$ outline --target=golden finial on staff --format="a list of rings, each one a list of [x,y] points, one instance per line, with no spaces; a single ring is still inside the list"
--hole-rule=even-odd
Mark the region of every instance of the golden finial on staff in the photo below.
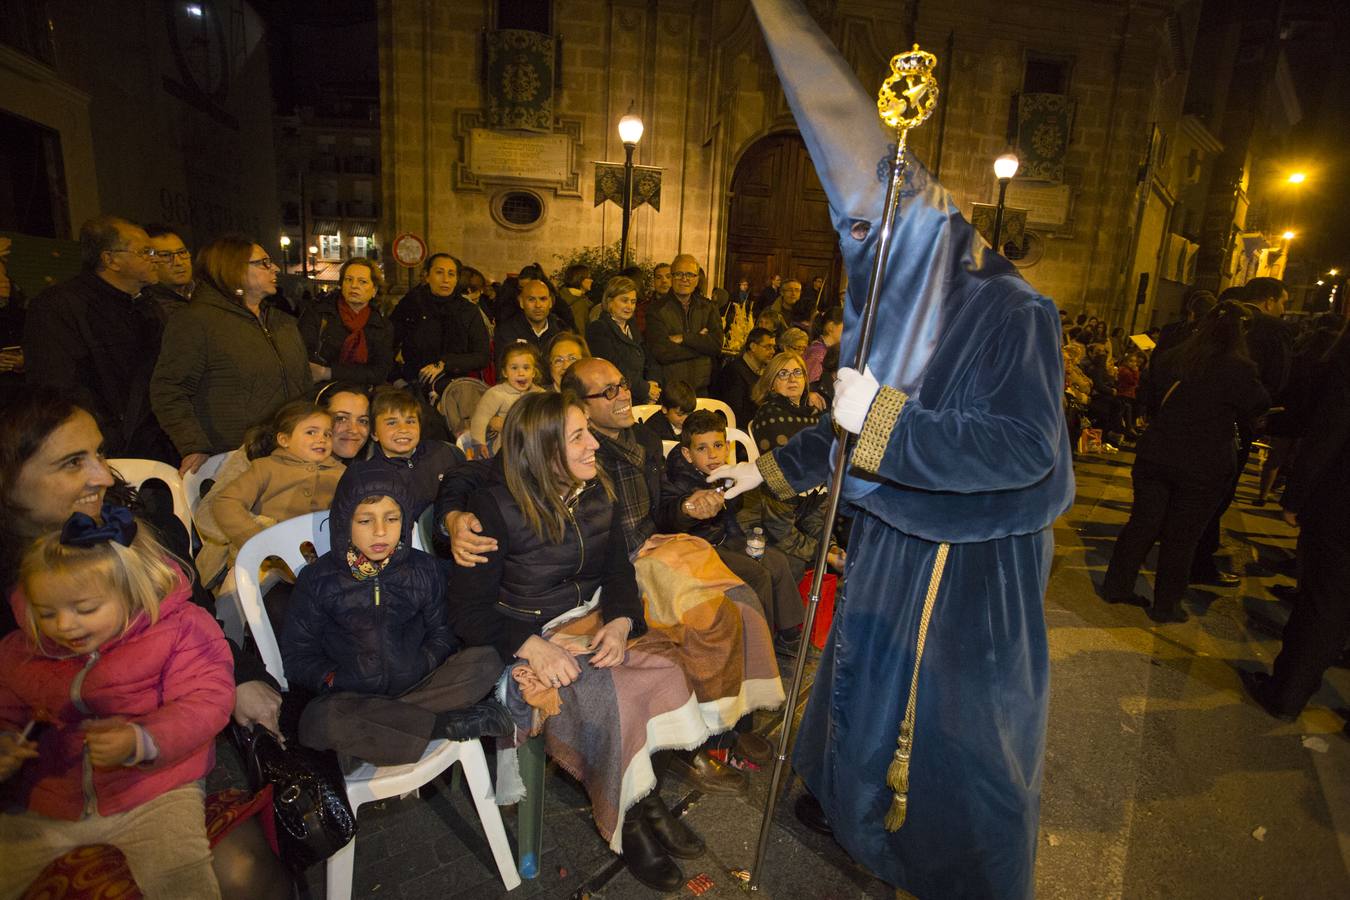
[[[929,117],[937,105],[939,90],[934,71],[937,61],[934,55],[922,50],[916,42],[911,50],[894,56],[890,63],[892,74],[883,82],[878,95],[878,111],[883,121],[890,127],[901,130],[917,127]],[[905,84],[897,94],[896,87],[901,81]]]

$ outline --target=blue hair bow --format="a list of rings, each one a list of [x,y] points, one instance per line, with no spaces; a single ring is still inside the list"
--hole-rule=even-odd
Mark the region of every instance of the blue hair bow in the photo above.
[[[102,525],[84,513],[73,513],[63,526],[60,541],[63,545],[79,547],[92,547],[110,540],[129,547],[136,535],[138,526],[130,510],[124,507],[105,503],[101,509]]]

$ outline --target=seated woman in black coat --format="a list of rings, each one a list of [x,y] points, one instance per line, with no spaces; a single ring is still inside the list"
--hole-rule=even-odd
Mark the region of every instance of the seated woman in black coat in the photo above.
[[[573,395],[548,392],[521,397],[506,415],[494,478],[470,499],[470,510],[497,545],[486,563],[456,570],[455,629],[464,642],[495,646],[504,658],[518,662],[511,668],[516,684],[556,691],[560,709],[543,723],[547,753],[585,784],[598,829],[641,881],[659,890],[674,890],[684,879],[670,855],[690,858],[703,852],[703,841],[669,812],[656,788],[660,776],[650,754],[667,747],[698,746],[709,733],[690,685],[667,639],[629,644],[647,632],[644,610],[609,481],[596,466],[596,442],[582,407]]]
[[[633,318],[637,304],[637,285],[631,279],[621,276],[614,276],[606,283],[602,304],[604,310],[596,320],[586,325],[586,337],[593,356],[605,359],[614,364],[628,381],[635,405],[655,402],[660,399],[659,366],[649,355]]]
[[[311,373],[316,385],[335,380],[371,386],[385,383],[394,364],[394,333],[392,324],[376,309],[372,301],[383,288],[383,277],[377,264],[365,258],[352,258],[344,263],[339,272],[340,293],[321,298],[309,306],[300,317],[298,327],[308,353]]]
[[[1270,407],[1270,399],[1245,348],[1246,309],[1236,303],[1221,303],[1204,319],[1186,342],[1154,359],[1143,398],[1151,423],[1138,442],[1132,475],[1134,499],[1129,519],[1116,540],[1101,592],[1108,602],[1149,606],[1148,616],[1158,622],[1184,622],[1188,616],[1180,604],[1186,592],[1195,550],[1205,527],[1237,475],[1236,429],[1247,428]],[[1145,557],[1156,540],[1160,543],[1152,603],[1135,593],[1135,583]]]

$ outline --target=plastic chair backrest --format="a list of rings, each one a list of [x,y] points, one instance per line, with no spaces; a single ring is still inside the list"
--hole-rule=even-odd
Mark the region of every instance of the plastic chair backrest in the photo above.
[[[712,410],[720,412],[725,416],[728,428],[733,430],[737,426],[735,415],[730,406],[726,403],[718,399],[700,397],[696,399],[696,408]]]
[[[727,431],[728,441],[738,444],[744,449],[748,462],[755,462],[760,454],[754,442],[748,434],[734,427],[729,427]],[[734,451],[729,448],[729,462],[733,464],[737,462]]]
[[[131,486],[138,487],[148,480],[155,479],[161,480],[168,488],[172,497],[174,514],[182,523],[190,540],[192,533],[192,508],[183,482],[176,468],[160,461],[139,459],[122,458],[120,459],[109,459],[105,462]]]
[[[296,575],[308,564],[301,549],[303,544],[310,543],[319,556],[330,550],[329,511],[321,511],[291,519],[265,529],[246,542],[237,555],[234,570],[238,600],[264,665],[285,691],[287,685],[280,650],[263,602],[259,578],[260,567],[267,557],[280,557]]]
[[[660,411],[661,407],[659,404],[650,404],[638,404],[632,406],[632,415],[637,422],[644,422],[646,419]]]
[[[210,456],[195,473],[189,473],[183,476],[183,483],[189,506],[194,514],[203,497],[201,492],[201,488],[204,482],[215,478],[229,456],[229,451]]]
[[[676,447],[679,446],[679,442],[671,440],[662,440],[663,456],[663,460],[669,457],[670,452]]]
[[[434,504],[426,507],[418,518],[412,533],[412,548],[432,553],[432,541],[435,527]]]

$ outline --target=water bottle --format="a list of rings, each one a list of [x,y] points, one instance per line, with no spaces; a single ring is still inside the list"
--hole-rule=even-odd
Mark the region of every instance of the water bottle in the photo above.
[[[751,558],[756,559],[762,558],[766,545],[765,535],[762,527],[755,526],[746,540],[745,554]]]

